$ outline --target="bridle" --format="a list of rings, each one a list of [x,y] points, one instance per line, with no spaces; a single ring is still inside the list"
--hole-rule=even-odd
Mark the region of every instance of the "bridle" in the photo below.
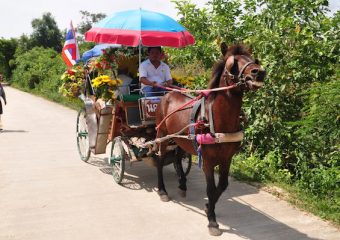
[[[259,83],[256,80],[259,74],[259,69],[252,69],[250,73],[251,74],[244,74],[245,70],[251,65],[254,64],[258,65],[255,62],[246,56],[242,55],[239,55],[246,57],[249,61],[245,64],[242,67],[238,74],[239,75],[235,75],[230,72],[227,67],[227,63],[228,59],[226,61],[224,69],[224,73],[222,75],[224,78],[224,82],[225,86],[231,85],[228,82],[228,80],[231,80],[232,84],[236,84],[238,86],[242,85],[246,85],[247,82],[255,82]],[[231,56],[228,58],[233,57],[235,56]]]

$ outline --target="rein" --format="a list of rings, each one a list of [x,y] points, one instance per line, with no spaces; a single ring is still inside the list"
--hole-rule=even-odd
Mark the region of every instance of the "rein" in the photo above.
[[[157,87],[162,88],[166,90],[171,91],[183,93],[195,93],[202,94],[206,96],[208,96],[210,93],[211,92],[221,91],[228,90],[232,88],[234,88],[242,84],[243,83],[238,83],[228,86],[211,89],[194,90],[190,89],[182,88],[168,87],[157,84],[154,85]]]
[[[200,99],[203,95],[201,95],[203,94],[199,95],[193,99],[186,103],[181,106],[170,113],[164,118],[163,118],[161,122],[156,126],[157,134],[156,136],[158,136],[158,132],[160,127],[165,121],[168,118],[173,114],[178,111],[186,107],[186,106],[190,106],[196,101]]]

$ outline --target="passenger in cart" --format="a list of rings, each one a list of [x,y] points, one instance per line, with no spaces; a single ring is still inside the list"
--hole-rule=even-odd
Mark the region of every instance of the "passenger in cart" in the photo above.
[[[163,53],[162,48],[157,46],[158,47],[149,47],[147,51],[148,53],[148,59],[141,63],[139,69],[141,88],[142,93],[147,97],[164,95],[167,90],[156,85],[167,86],[172,85],[172,79],[169,66],[161,60]]]
[[[117,78],[122,80],[123,82],[123,84],[119,87],[119,91],[121,95],[128,95],[130,93],[129,89],[130,85],[133,80],[133,79],[130,75],[128,71],[128,68],[124,67],[125,68],[118,68],[118,74]]]

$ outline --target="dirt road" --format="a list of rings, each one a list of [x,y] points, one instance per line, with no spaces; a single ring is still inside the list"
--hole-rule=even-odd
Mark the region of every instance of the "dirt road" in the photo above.
[[[117,185],[110,174],[110,168],[107,164],[107,156],[103,155],[92,157],[88,164],[81,161],[77,153],[75,133],[76,112],[67,108],[9,87],[5,87],[8,103],[5,107],[3,116],[4,130],[0,134],[0,239],[12,240],[16,239],[27,240],[94,240],[127,240],[132,239],[165,240],[196,239],[194,240],[223,239],[233,240],[240,239],[267,240],[310,239],[340,239],[340,231],[315,217],[295,209],[285,202],[251,186],[231,180],[228,190],[224,193],[218,203],[216,211],[219,223],[224,232],[220,237],[208,236],[207,220],[202,207],[206,201],[205,182],[202,172],[194,166],[188,177],[188,191],[186,200],[177,195],[175,170],[169,165],[165,170],[165,179],[172,201],[165,203],[160,201],[156,191],[156,169],[142,163],[136,163],[127,169],[128,174],[121,185]]]

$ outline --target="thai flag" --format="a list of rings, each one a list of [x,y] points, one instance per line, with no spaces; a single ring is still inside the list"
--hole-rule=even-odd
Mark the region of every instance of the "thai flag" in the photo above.
[[[75,32],[71,20],[70,27],[67,31],[66,38],[66,40],[64,46],[62,50],[62,57],[68,67],[72,67],[80,58],[80,56],[78,46],[76,40]]]

